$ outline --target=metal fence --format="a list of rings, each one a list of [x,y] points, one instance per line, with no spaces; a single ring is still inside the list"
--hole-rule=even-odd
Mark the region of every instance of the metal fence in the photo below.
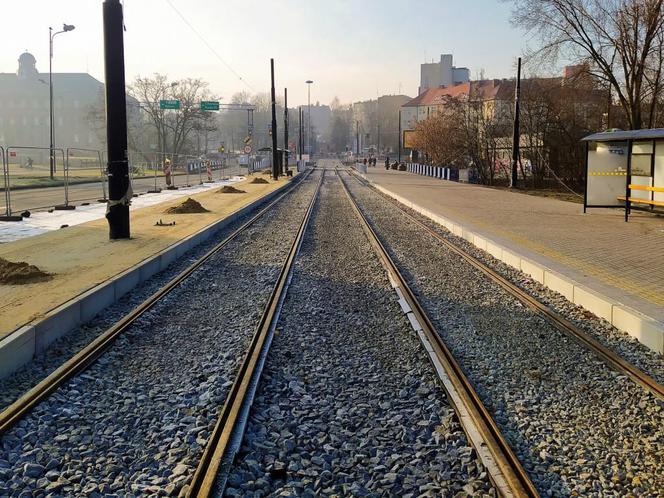
[[[0,163],[2,167],[3,180],[0,188],[4,189],[4,206],[0,206],[0,213],[4,211],[3,219],[21,220],[21,216],[12,216],[26,211],[51,208],[60,209],[74,209],[76,205],[108,201],[108,193],[105,151],[73,147],[53,149],[54,157],[52,166],[50,159],[50,147],[12,146],[0,146]],[[165,188],[175,188],[202,184],[209,181],[218,181],[243,172],[236,158],[229,157],[207,160],[191,155],[151,152],[139,152],[131,151],[129,155],[129,174],[134,192],[158,192]]]
[[[446,180],[455,181],[459,181],[459,170],[453,168],[433,166],[415,163],[407,163],[406,165],[407,171],[412,173],[436,178]]]

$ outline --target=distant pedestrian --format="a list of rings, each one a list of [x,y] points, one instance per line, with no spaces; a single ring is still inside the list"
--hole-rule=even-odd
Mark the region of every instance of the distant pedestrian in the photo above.
[[[363,163],[366,167],[367,163],[367,159],[368,158],[364,157],[363,162]]]
[[[385,167],[388,171],[390,167],[390,160],[388,155],[385,160]]]
[[[26,168],[31,169],[33,168],[33,161],[31,157],[28,157],[26,163]]]
[[[209,161],[206,161],[206,168],[207,172],[208,182],[212,182],[212,174],[211,161],[207,160]]]

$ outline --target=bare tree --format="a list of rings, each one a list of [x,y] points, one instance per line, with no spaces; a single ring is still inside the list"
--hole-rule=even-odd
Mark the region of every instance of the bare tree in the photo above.
[[[515,7],[512,18],[513,24],[526,30],[539,34],[542,44],[534,55],[552,60],[563,58],[585,64],[590,72],[602,80],[615,94],[626,116],[628,125],[632,129],[640,129],[643,125],[653,126],[658,118],[658,107],[661,99],[664,32],[663,0],[512,0]]]
[[[205,112],[200,110],[200,101],[205,100],[218,100],[208,91],[208,84],[200,79],[188,78],[169,84],[166,75],[156,74],[151,78],[137,77],[129,88],[129,94],[139,102],[139,106],[156,131],[159,150],[177,155],[182,152],[192,132],[200,125],[200,121],[207,119]],[[179,110],[166,110],[160,108],[160,100],[180,100],[180,106]]]

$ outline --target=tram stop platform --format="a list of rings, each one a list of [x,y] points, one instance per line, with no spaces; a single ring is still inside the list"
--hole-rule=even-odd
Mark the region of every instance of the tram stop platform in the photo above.
[[[12,262],[26,262],[51,275],[48,280],[16,285],[0,285],[0,378],[5,377],[31,359],[33,355],[45,350],[50,343],[91,318],[139,284],[164,269],[189,250],[208,239],[227,224],[251,209],[258,200],[276,196],[287,184],[289,179],[253,184],[251,177],[238,182],[225,182],[195,187],[192,192],[181,188],[177,197],[167,191],[162,194],[146,194],[145,197],[163,195],[162,200],[156,196],[147,207],[130,209],[131,239],[109,241],[107,221],[102,216],[98,219],[0,244],[0,257]],[[189,197],[197,201],[209,212],[166,215],[165,210],[183,203]],[[222,186],[230,183],[245,193],[219,193]]]
[[[664,354],[664,217],[634,211],[628,223],[624,222],[624,210],[590,209],[584,214],[582,204],[470,184],[453,182],[406,172],[370,167],[365,177],[380,190],[437,222],[506,263],[528,274],[534,279],[635,337],[655,351]]]

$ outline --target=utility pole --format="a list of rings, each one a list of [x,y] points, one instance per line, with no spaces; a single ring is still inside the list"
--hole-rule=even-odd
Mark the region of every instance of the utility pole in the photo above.
[[[284,90],[284,159],[284,166],[283,173],[285,174],[288,169],[288,160],[289,156],[288,137],[289,133],[288,120],[288,115],[287,92],[287,87]]]
[[[377,127],[377,140],[376,155],[376,159],[379,155],[380,151],[380,125],[378,122]]]
[[[298,142],[299,160],[301,164],[302,158],[303,139],[303,135],[302,131],[303,131],[302,125],[303,125],[302,121],[303,113],[301,105],[299,108],[299,140]]]
[[[270,59],[271,67],[271,103],[272,117],[271,121],[272,135],[272,169],[273,179],[277,180],[279,175],[278,162],[277,130],[276,109],[275,79],[274,74],[274,59]]]
[[[307,136],[307,144],[308,148],[309,160],[311,161],[312,154],[311,143],[311,113],[310,92],[311,84],[313,84],[313,80],[307,80],[306,83],[308,86],[308,120],[307,127],[308,125]]]
[[[512,158],[510,188],[517,188],[517,165],[519,154],[520,128],[520,97],[521,63],[521,57],[518,58],[517,73],[517,77],[515,89],[515,105],[514,109],[515,114],[514,118],[513,137]]]
[[[359,161],[359,120],[356,120],[356,156]]]
[[[398,140],[398,162],[400,165],[401,161],[401,157],[402,141],[402,134],[401,113],[401,109],[400,108],[399,113]]]
[[[130,239],[130,227],[129,206],[132,196],[128,164],[126,98],[123,35],[123,8],[119,0],[104,0],[103,9],[105,72],[106,114],[107,133],[109,196],[106,215],[109,225],[109,239]]]

